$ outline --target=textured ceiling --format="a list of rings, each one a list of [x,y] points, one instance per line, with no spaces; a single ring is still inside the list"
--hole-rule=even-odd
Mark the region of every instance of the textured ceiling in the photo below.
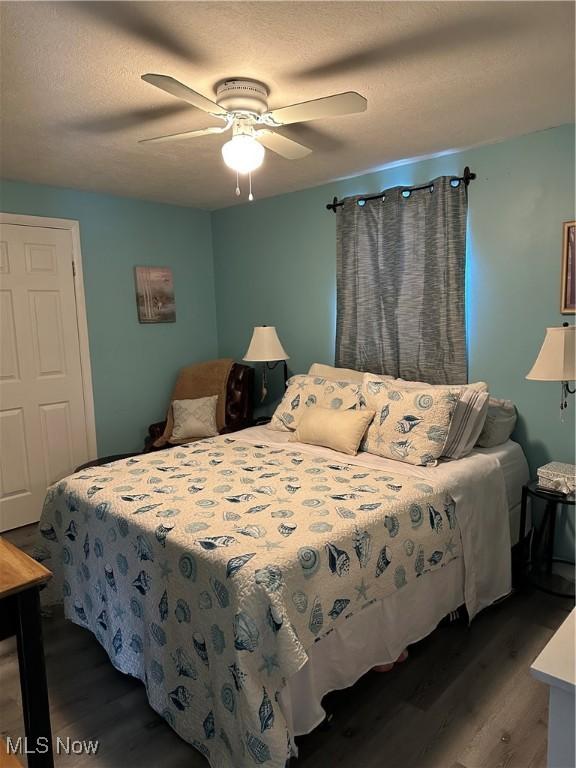
[[[3,177],[131,196],[210,209],[234,204],[234,177],[221,160],[222,137],[212,136],[170,144],[138,145],[137,139],[221,123],[139,80],[145,72],[169,74],[212,98],[215,84],[226,77],[243,76],[264,80],[270,88],[270,108],[354,89],[368,98],[368,112],[287,127],[282,132],[314,148],[307,158],[291,162],[269,153],[254,179],[255,196],[261,198],[368,171],[397,160],[488,142],[574,120],[574,4],[570,2],[240,2],[2,2],[1,7],[1,169]]]

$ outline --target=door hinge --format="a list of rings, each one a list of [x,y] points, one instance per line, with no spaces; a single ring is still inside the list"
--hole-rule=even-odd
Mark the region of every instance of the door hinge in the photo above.
[[[76,269],[74,260],[72,260],[72,269],[73,275],[75,278],[76,274]]]

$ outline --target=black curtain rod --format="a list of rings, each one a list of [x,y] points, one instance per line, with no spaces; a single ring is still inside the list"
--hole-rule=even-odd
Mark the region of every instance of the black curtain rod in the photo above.
[[[470,170],[469,166],[465,166],[462,177],[453,177],[453,180],[463,181],[466,187],[468,187],[469,183],[476,178],[476,174]],[[327,204],[326,208],[333,211],[335,213],[338,207],[344,206],[344,201],[339,201],[337,197],[334,197],[332,202]],[[426,185],[411,187],[402,187],[403,191],[412,192],[432,188],[433,184],[431,183]],[[385,193],[382,192],[377,194],[367,196],[359,197],[359,200],[366,201],[383,198]]]

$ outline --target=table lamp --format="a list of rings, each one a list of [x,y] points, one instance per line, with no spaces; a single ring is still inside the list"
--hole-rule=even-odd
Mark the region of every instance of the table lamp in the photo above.
[[[525,379],[543,381],[561,381],[561,401],[560,406],[562,415],[567,407],[567,394],[574,394],[576,390],[569,387],[569,382],[576,380],[576,327],[565,322],[562,327],[547,327],[545,338],[535,362]]]
[[[274,326],[254,326],[252,337],[247,351],[242,360],[249,362],[260,362],[264,363],[262,381],[262,394],[261,401],[265,399],[267,392],[267,381],[266,370],[272,370],[277,366],[279,362],[283,362],[284,382],[284,386],[286,386],[287,376],[287,366],[286,362],[289,358],[281,344]]]

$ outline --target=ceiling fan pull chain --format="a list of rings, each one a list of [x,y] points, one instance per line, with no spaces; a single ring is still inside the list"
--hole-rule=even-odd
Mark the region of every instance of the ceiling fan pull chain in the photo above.
[[[249,194],[248,199],[249,201],[253,201],[254,199],[252,192],[252,184],[251,173],[250,171],[248,175],[249,177]]]
[[[239,197],[241,193],[239,185],[239,174],[237,170],[236,175],[236,186],[235,193],[237,197]]]

